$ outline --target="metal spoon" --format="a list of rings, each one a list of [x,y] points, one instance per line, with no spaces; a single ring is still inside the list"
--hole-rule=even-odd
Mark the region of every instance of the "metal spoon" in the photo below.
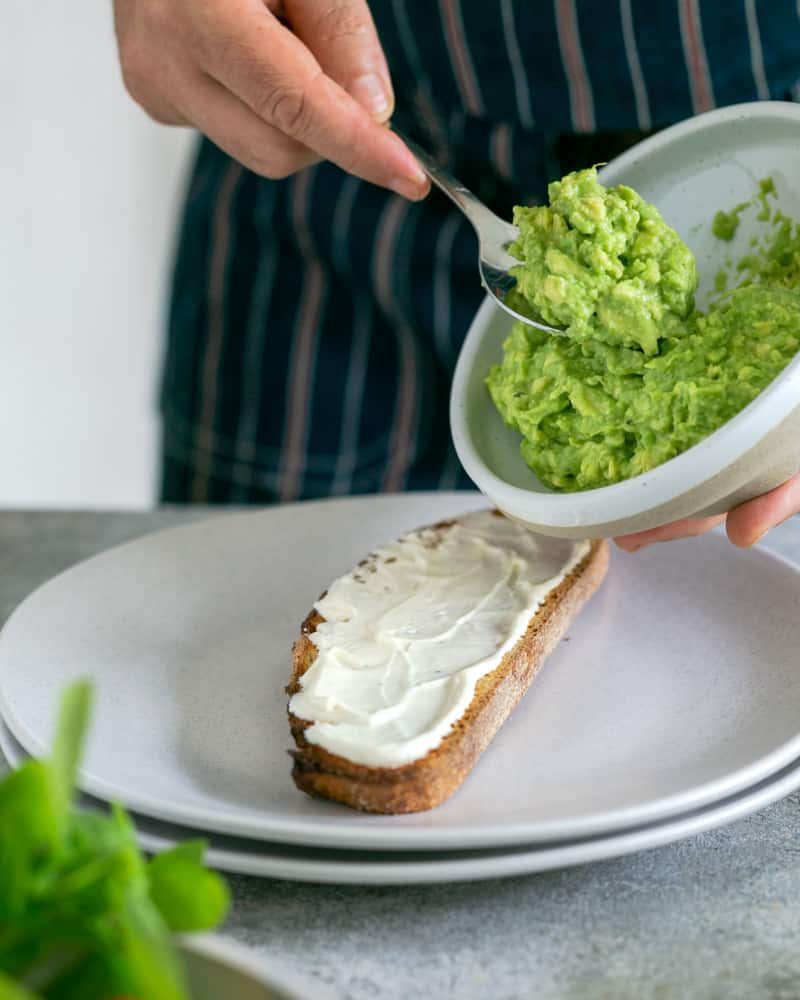
[[[483,287],[499,306],[516,319],[551,334],[566,336],[564,328],[553,327],[540,320],[518,312],[506,303],[508,292],[516,285],[516,279],[508,270],[521,262],[507,253],[508,245],[519,236],[518,227],[496,215],[469,190],[440,166],[433,157],[399,130],[393,129],[414,154],[429,177],[457,206],[471,223],[478,237],[479,245],[479,273]]]

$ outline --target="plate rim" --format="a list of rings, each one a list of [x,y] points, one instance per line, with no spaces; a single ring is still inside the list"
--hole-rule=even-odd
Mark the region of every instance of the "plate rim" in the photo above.
[[[757,790],[745,788],[733,796],[702,807],[686,816],[682,814],[666,818],[642,829],[624,830],[584,840],[577,844],[538,848],[532,843],[530,851],[516,851],[491,857],[458,860],[385,862],[352,862],[352,869],[344,862],[316,862],[317,868],[310,873],[307,861],[252,866],[260,870],[248,871],[223,867],[239,857],[232,851],[219,851],[209,846],[207,856],[209,863],[222,870],[261,877],[284,878],[316,884],[372,884],[376,885],[431,884],[504,878],[555,870],[608,860],[671,844],[732,823],[784,798],[800,786],[800,756],[785,776],[781,769],[757,784]],[[370,864],[368,882],[360,873]]]
[[[687,812],[642,826],[576,842],[522,845],[508,852],[494,851],[491,857],[424,859],[373,862],[363,858],[356,861],[287,858],[264,850],[246,854],[208,842],[205,858],[208,864],[224,872],[263,878],[280,878],[312,884],[390,885],[411,884],[441,884],[527,875],[603,861],[669,845],[730,824],[781,800],[800,787],[800,760],[800,755],[783,768],[754,785],[717,801]],[[180,839],[141,830],[139,825],[149,817],[134,816],[137,840],[146,852],[155,853],[174,847]],[[0,718],[0,749],[12,767],[18,766],[21,759],[6,740],[7,727]],[[190,835],[199,831],[176,827],[181,834]]]

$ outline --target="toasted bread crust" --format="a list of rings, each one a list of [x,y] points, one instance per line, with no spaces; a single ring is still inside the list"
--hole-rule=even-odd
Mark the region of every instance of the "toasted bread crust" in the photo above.
[[[584,604],[602,582],[608,565],[608,545],[603,541],[593,541],[587,555],[549,595],[531,619],[525,634],[503,658],[497,668],[478,681],[472,703],[450,732],[424,758],[395,768],[360,765],[306,741],[305,731],[312,723],[288,713],[291,731],[296,744],[292,776],[297,787],[310,795],[333,800],[369,813],[396,814],[423,811],[439,805],[457,789],[526,691],[543,663]],[[294,644],[291,680],[286,689],[290,696],[300,690],[300,679],[318,654],[310,638],[324,618],[313,609],[302,624],[300,639]]]

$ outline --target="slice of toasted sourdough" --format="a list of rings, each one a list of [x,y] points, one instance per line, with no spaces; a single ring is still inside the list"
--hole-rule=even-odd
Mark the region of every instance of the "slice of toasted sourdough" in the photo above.
[[[592,541],[584,555],[548,594],[532,615],[525,631],[494,669],[478,678],[471,703],[439,743],[420,758],[397,766],[373,766],[354,762],[306,739],[306,731],[314,722],[297,717],[289,708],[290,727],[297,749],[290,752],[294,760],[292,776],[298,788],[313,796],[329,799],[366,812],[389,814],[409,813],[430,809],[440,804],[458,788],[526,691],[545,660],[583,606],[604,579],[608,562],[608,545],[603,541]],[[292,696],[301,690],[301,679],[319,655],[312,637],[325,618],[313,609],[302,624],[301,633],[293,648],[293,666],[287,693]],[[455,522],[443,522],[432,527],[436,531],[446,531]],[[360,565],[368,566],[372,557]]]

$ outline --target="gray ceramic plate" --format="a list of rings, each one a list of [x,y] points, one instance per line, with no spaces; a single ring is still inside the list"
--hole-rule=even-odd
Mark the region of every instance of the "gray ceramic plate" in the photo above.
[[[456,881],[471,881],[527,874],[598,861],[668,844],[730,823],[779,800],[800,787],[800,758],[777,772],[738,793],[670,818],[600,836],[485,850],[425,852],[339,850],[299,847],[213,834],[134,815],[139,841],[145,850],[159,852],[187,839],[205,837],[208,844],[206,862],[222,871],[314,883],[389,885],[426,884]],[[0,747],[11,764],[17,766],[26,756],[0,720]],[[84,806],[103,809],[103,804],[84,795]],[[269,967],[273,985],[278,971]]]
[[[437,810],[403,817],[373,817],[304,796],[291,783],[284,687],[300,623],[321,590],[377,544],[403,531],[481,505],[475,494],[412,494],[309,503],[221,517],[136,540],[79,565],[43,586],[14,612],[0,637],[0,709],[24,749],[40,754],[48,743],[56,694],[69,679],[88,674],[97,684],[97,708],[80,784],[98,798],[117,798],[136,812],[211,831],[304,845],[383,850],[484,848],[601,834],[670,816],[738,791],[783,767],[800,752],[800,674],[795,665],[800,642],[800,576],[795,568],[763,552],[735,550],[720,536],[671,544],[630,557],[614,551],[607,581],[573,626],[526,696],[457,794]]]

